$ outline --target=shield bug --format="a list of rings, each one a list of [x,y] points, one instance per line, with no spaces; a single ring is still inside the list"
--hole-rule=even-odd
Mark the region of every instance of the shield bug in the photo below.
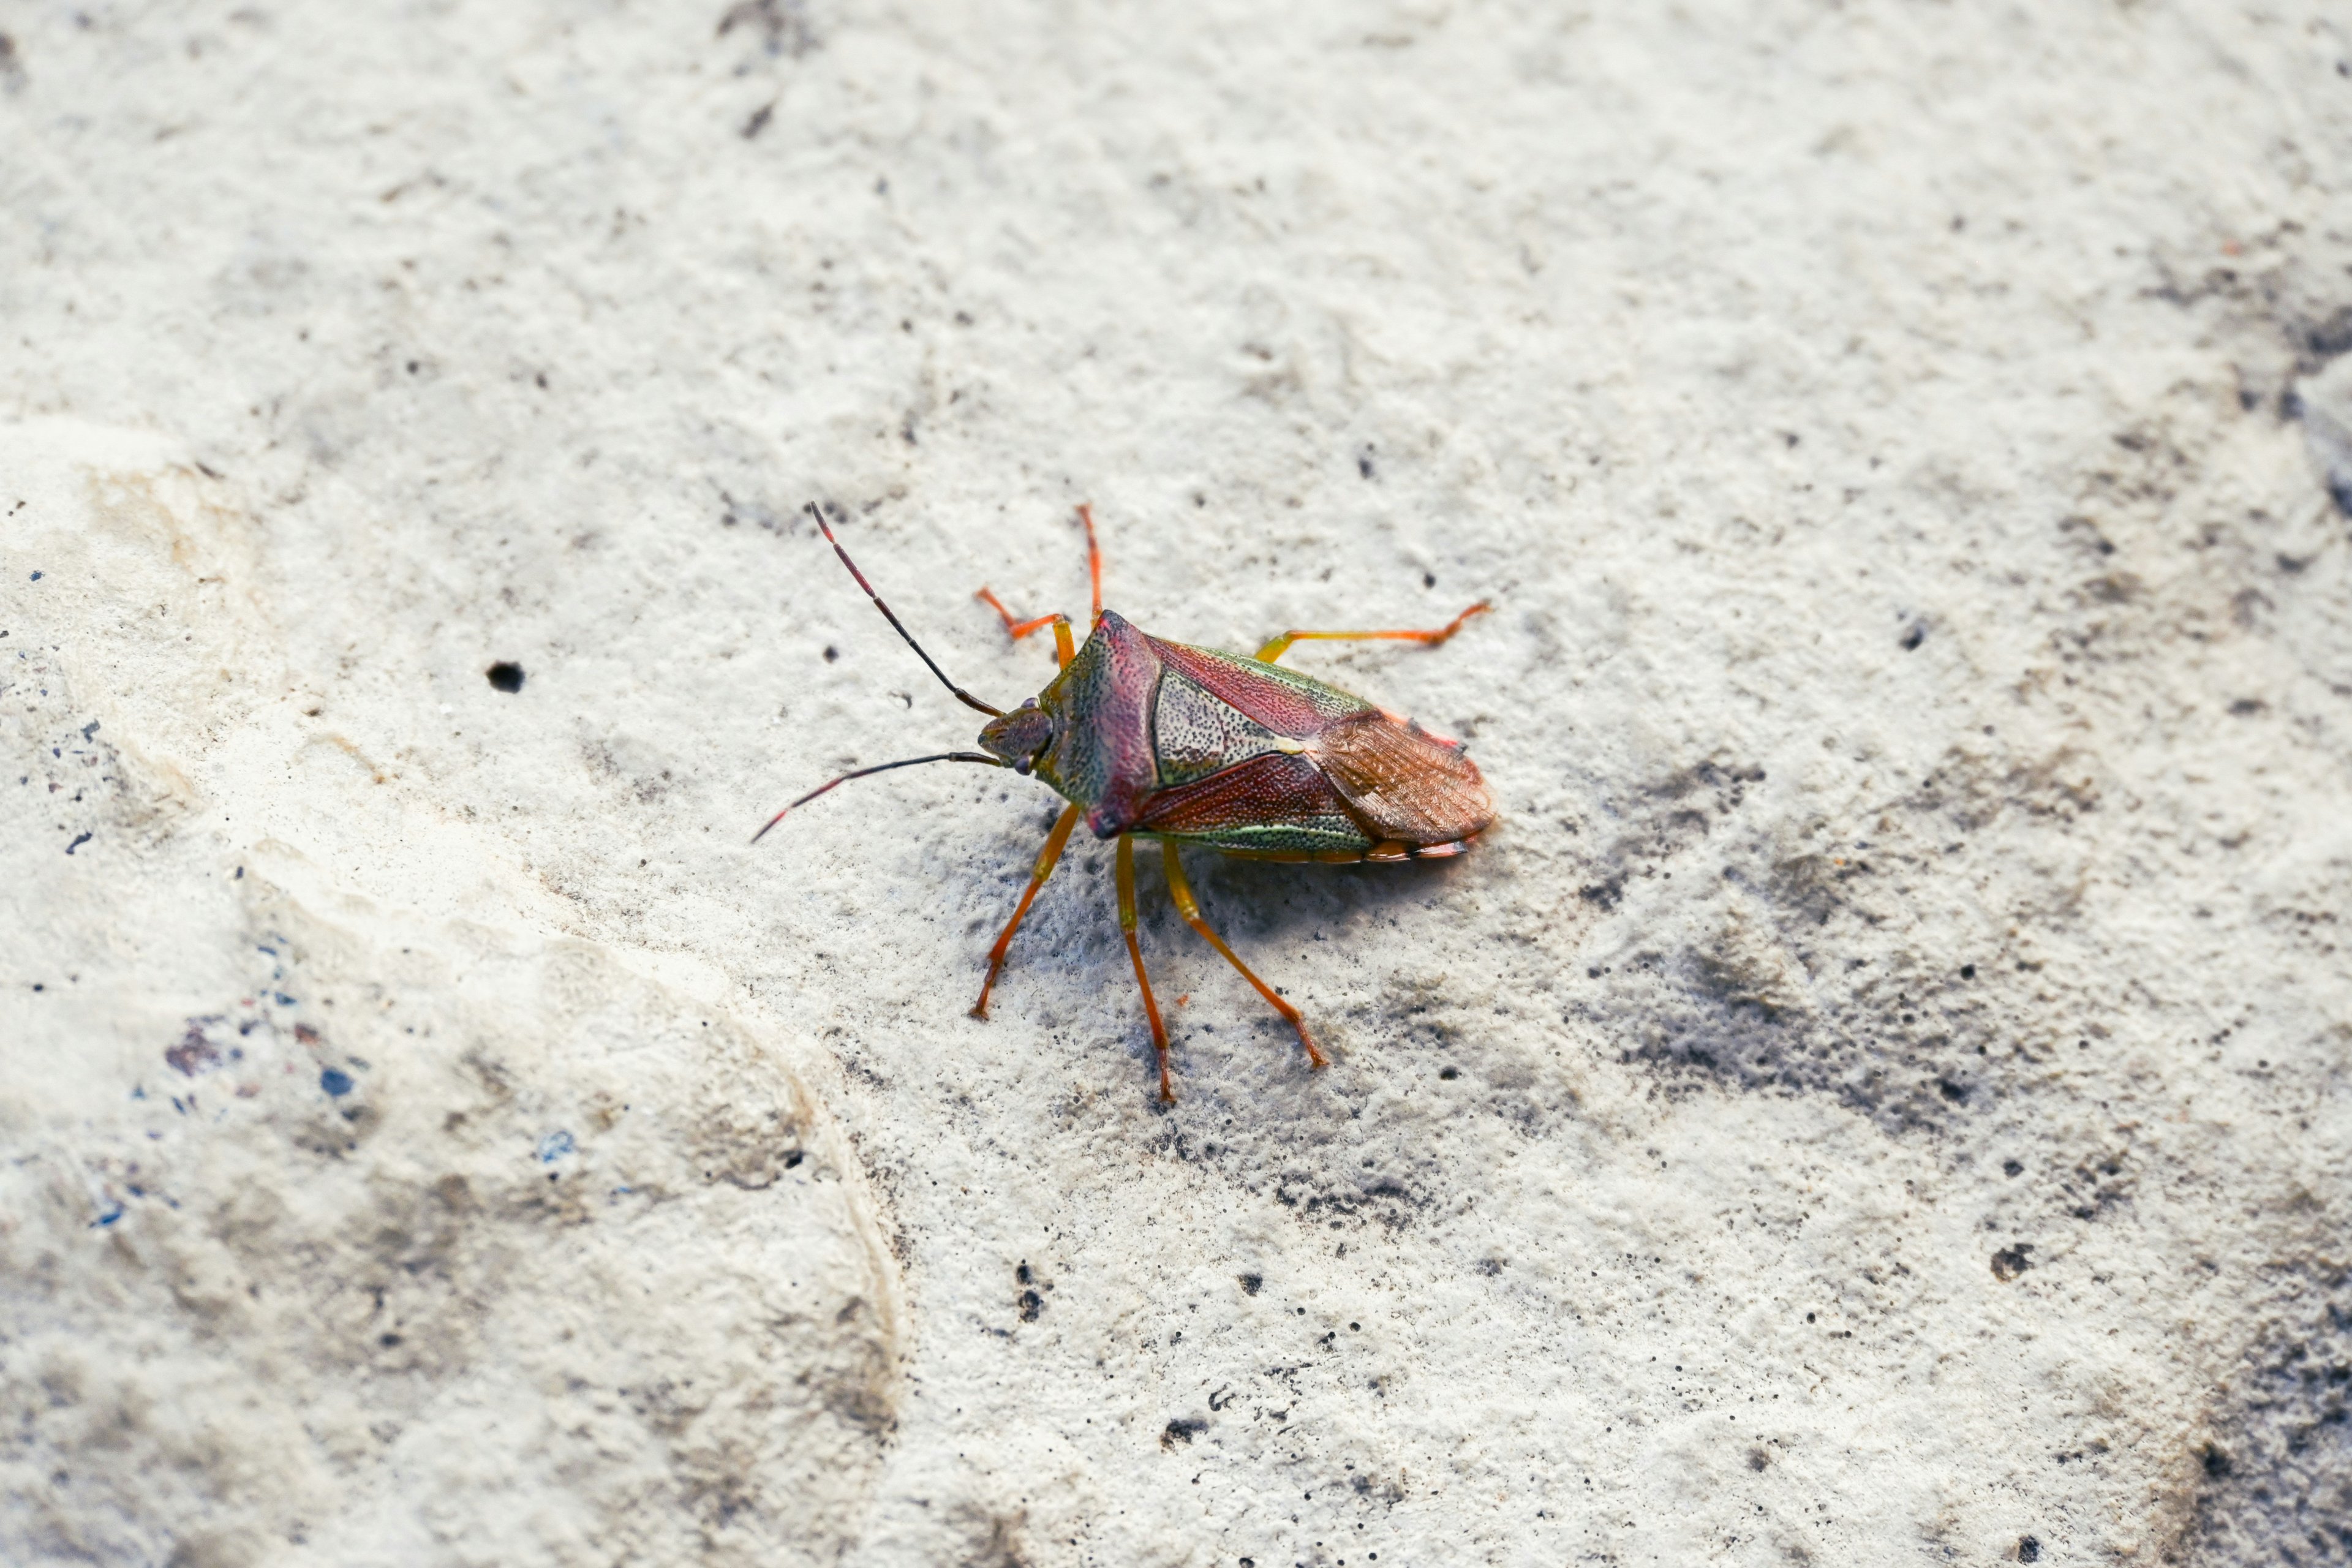
[[[1014,934],[1081,818],[1095,837],[1114,840],[1118,913],[1156,1050],[1161,1099],[1173,1101],[1167,1035],[1139,946],[1133,858],[1138,837],[1160,843],[1169,890],[1180,914],[1294,1027],[1313,1068],[1328,1065],[1298,1010],[1251,970],[1204,920],[1180,862],[1179,846],[1192,844],[1244,858],[1333,863],[1396,862],[1463,854],[1495,817],[1489,792],[1461,743],[1276,662],[1296,641],[1388,639],[1442,644],[1489,606],[1482,600],[1435,630],[1286,631],[1247,658],[1155,638],[1102,605],[1101,558],[1089,507],[1076,509],[1086,534],[1092,594],[1089,636],[1075,647],[1069,616],[1055,613],[1022,620],[984,587],[979,591],[1015,641],[1050,626],[1059,671],[1039,694],[1009,711],[982,701],[949,679],[865,578],[814,502],[806,508],[850,574],[940,682],[965,704],[989,716],[974,752],[948,752],[887,763],[841,774],[794,800],[760,829],[755,843],[792,811],[852,778],[940,761],[1001,766],[1039,779],[1066,799],[1014,910],[992,946],[973,1016],[983,1019]]]

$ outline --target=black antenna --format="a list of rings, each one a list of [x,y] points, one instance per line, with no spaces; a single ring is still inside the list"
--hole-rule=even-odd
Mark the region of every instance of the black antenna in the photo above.
[[[964,704],[992,717],[1003,717],[1003,710],[980,700],[951,681],[915,640],[867,581],[832,533],[824,515],[815,503],[808,502],[805,510],[817,522],[825,538],[854,578],[901,637],[945,686]],[[975,754],[959,753],[968,757]]]
[[[753,845],[794,809],[849,780],[905,767],[940,762],[965,762],[1002,767],[1009,764],[987,753],[959,752],[897,761],[852,771],[835,778],[797,798],[778,813],[752,837]]]

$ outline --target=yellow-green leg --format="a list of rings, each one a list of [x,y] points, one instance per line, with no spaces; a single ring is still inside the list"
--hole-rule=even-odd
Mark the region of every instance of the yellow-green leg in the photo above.
[[[1328,1062],[1312,1039],[1298,1010],[1280,996],[1249,968],[1205,921],[1182,871],[1175,841],[1163,838],[1162,845],[1166,880],[1181,916],[1243,975],[1296,1030],[1313,1068],[1321,1068]]]
[[[1053,872],[1079,815],[1077,805],[1066,806],[1055,822],[1034,866],[1032,877],[1013,914],[992,950],[982,992],[970,1016],[985,1020],[990,994],[998,978],[1013,937],[1034,897]]]
[[[1483,600],[1465,610],[1444,627],[1429,630],[1290,630],[1263,646],[1254,657],[1261,662],[1275,663],[1296,640],[1353,640],[1380,639],[1417,641],[1431,646],[1441,644],[1455,634],[1468,619],[1491,608],[1488,603]]]
[[[1163,1101],[1172,1103],[1175,1099],[1169,1066],[1170,1049],[1168,1037],[1140,956],[1133,865],[1133,839],[1124,834],[1118,839],[1115,861],[1118,921],[1131,958],[1142,996],[1158,1058],[1160,1092]]]

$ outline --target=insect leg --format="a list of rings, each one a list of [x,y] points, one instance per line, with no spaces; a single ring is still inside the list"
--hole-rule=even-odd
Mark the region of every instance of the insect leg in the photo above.
[[[1010,637],[1016,641],[1042,628],[1058,622],[1066,622],[1067,617],[1056,612],[1027,619],[1017,617],[988,587],[984,586],[976,593],[975,597],[987,604],[1000,616]]]
[[[1118,920],[1142,994],[1159,1062],[1160,1093],[1164,1102],[1172,1103],[1175,1099],[1169,1069],[1169,1040],[1151,990],[1139,951],[1133,863],[1133,839],[1125,834],[1119,837],[1115,859]]]
[[[1068,616],[1058,612],[1024,620],[1017,617],[984,585],[975,596],[987,604],[999,614],[1010,637],[1016,641],[1045,626],[1053,626],[1056,647],[1057,667],[1066,667],[1074,657],[1075,649]]]
[[[1173,839],[1161,840],[1167,882],[1181,916],[1245,978],[1284,1018],[1294,1026],[1314,1068],[1328,1066],[1328,1060],[1310,1037],[1299,1011],[1278,995],[1242,961],[1204,921],[1181,868],[1177,846]]]
[[[1102,560],[1096,535],[1090,503],[1081,503],[1076,510],[1086,532],[1091,589],[1092,615],[1090,627],[1100,620],[1103,609],[1102,577]]]
[[[1342,631],[1291,630],[1264,645],[1254,657],[1261,662],[1275,663],[1294,642],[1301,640],[1341,640],[1382,639],[1418,641],[1432,646],[1444,643],[1457,632],[1468,619],[1491,608],[1487,601],[1480,601],[1464,611],[1444,627],[1428,630],[1384,630]]]
[[[1032,877],[1013,914],[992,949],[982,992],[970,1016],[985,1021],[990,994],[998,978],[1012,941],[1034,897],[1053,872],[1078,816],[1078,808],[1074,804],[1062,811],[1035,862]]]

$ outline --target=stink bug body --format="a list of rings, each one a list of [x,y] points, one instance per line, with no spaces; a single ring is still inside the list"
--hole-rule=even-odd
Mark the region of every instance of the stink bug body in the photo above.
[[[1488,606],[1481,601],[1439,629],[1402,631],[1288,631],[1249,658],[1157,639],[1101,605],[1101,563],[1089,508],[1078,508],[1087,543],[1094,606],[1087,639],[1076,647],[1066,616],[1017,619],[984,587],[980,592],[1016,640],[1048,626],[1055,638],[1058,673],[1041,693],[1009,712],[982,701],[949,680],[870,586],[813,503],[807,510],[852,575],[906,641],[958,699],[992,717],[978,737],[982,751],[913,758],[846,773],[793,801],[761,828],[754,842],[793,809],[854,777],[941,760],[1003,766],[1038,778],[1069,802],[1054,825],[1018,905],[992,947],[974,1016],[982,1019],[1014,934],[1081,818],[1097,838],[1113,839],[1118,915],[1158,1056],[1160,1096],[1172,1102],[1168,1037],[1143,964],[1137,931],[1132,844],[1138,837],[1160,841],[1169,889],[1181,917],[1224,957],[1296,1030],[1313,1068],[1328,1065],[1298,1011],[1259,978],[1205,922],[1181,868],[1178,846],[1192,843],[1232,856],[1286,861],[1391,862],[1462,854],[1495,817],[1486,783],[1459,743],[1276,662],[1296,640],[1393,639],[1441,644]]]

